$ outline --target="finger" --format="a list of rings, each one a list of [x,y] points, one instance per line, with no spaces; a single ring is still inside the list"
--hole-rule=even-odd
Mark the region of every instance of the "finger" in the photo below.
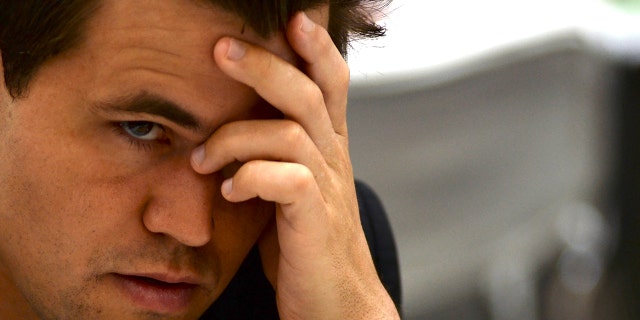
[[[321,197],[320,191],[317,185],[314,177],[310,170],[305,166],[297,163],[281,162],[276,162],[264,160],[254,160],[246,163],[239,168],[234,177],[225,181],[222,187],[222,194],[229,202],[242,202],[257,197],[267,201],[275,202],[284,205],[300,204],[305,201],[297,201],[300,199],[308,199],[311,197]]]
[[[301,124],[315,143],[323,152],[332,146],[329,139],[334,135],[334,129],[326,108],[322,91],[311,79],[294,66],[277,56],[260,47],[249,44],[236,39],[228,38],[220,39],[214,49],[214,57],[219,67],[230,77],[255,89],[260,96],[273,106],[281,111],[287,117]]]
[[[301,164],[255,160],[246,163],[239,169],[233,177],[224,181],[222,185],[222,194],[227,201],[234,202],[241,202],[257,197],[277,204],[277,217],[278,240],[281,251],[281,256],[293,252],[305,256],[302,261],[313,259],[314,250],[319,250],[325,244],[329,225],[327,208],[319,187],[309,169]]]
[[[314,143],[301,125],[291,120],[249,120],[232,122],[221,127],[201,146],[192,153],[192,165],[195,171],[202,174],[209,174],[219,170],[233,161],[246,162],[259,159],[276,161],[293,162],[302,164],[311,170],[316,178],[321,178],[319,173],[327,171],[327,164]]]
[[[335,132],[346,137],[347,133],[346,110],[348,90],[350,77],[348,65],[333,42],[327,31],[310,19],[306,13],[300,12],[293,17],[287,30],[287,36],[291,45],[298,55],[303,58],[306,63],[306,71],[314,82],[318,85],[323,95]]]

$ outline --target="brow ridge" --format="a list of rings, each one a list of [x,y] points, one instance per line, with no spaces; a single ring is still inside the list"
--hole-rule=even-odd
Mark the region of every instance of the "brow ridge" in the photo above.
[[[197,117],[178,104],[163,97],[146,92],[142,92],[137,94],[117,98],[111,101],[103,102],[96,104],[99,108],[108,112],[119,111],[133,113],[143,113],[158,116],[164,118],[181,126],[190,129],[194,131],[198,131],[202,129],[202,124]]]

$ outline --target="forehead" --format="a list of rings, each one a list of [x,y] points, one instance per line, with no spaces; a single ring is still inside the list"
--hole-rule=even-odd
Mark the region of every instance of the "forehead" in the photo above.
[[[115,94],[128,95],[145,92],[164,97],[184,107],[206,122],[214,122],[220,119],[207,119],[205,106],[222,111],[247,107],[258,100],[253,91],[223,74],[216,65],[213,56],[213,46],[222,36],[232,36],[259,45],[293,63],[295,56],[281,32],[266,40],[247,28],[240,18],[217,7],[192,0],[138,0],[132,1],[104,0],[95,14],[88,22],[84,41],[78,52],[84,62],[82,70],[83,83],[93,83],[88,100],[98,101],[113,98]]]
[[[262,38],[249,28],[245,28],[246,23],[239,17],[224,10],[220,7],[206,1],[186,0],[137,0],[133,1],[111,0],[102,0],[100,7],[89,25],[89,33],[93,36],[117,36],[121,37],[127,35],[131,38],[138,36],[140,32],[159,31],[165,31],[173,36],[178,34],[182,35],[184,40],[196,40],[200,44],[211,44],[222,35],[228,35],[241,37],[248,41],[264,45],[273,51],[284,56],[291,53],[281,49],[284,40],[281,35],[276,35],[270,39]]]

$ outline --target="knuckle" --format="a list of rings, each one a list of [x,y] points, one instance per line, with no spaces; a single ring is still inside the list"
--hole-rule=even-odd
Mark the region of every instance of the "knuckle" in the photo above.
[[[324,95],[321,89],[317,85],[317,84],[313,82],[309,82],[301,88],[305,97],[307,97],[308,102],[307,107],[313,110],[320,110],[322,109],[317,107],[325,104]]]
[[[234,184],[241,185],[248,181],[255,181],[256,172],[260,172],[258,168],[259,164],[257,161],[250,161],[243,164],[236,172],[234,176]]]
[[[290,178],[291,187],[295,190],[304,192],[314,187],[316,182],[313,174],[309,168],[303,165],[299,164],[291,164],[292,168],[290,169],[289,180]]]
[[[294,148],[298,147],[302,147],[308,135],[303,127],[298,123],[294,121],[287,120],[284,125],[285,126],[284,130],[284,134],[283,140],[286,145]]]
[[[303,84],[300,89],[303,95],[309,99],[313,102],[323,101],[323,94],[321,90],[316,83],[312,81],[308,81]]]
[[[250,176],[254,174],[259,171],[259,166],[261,165],[260,161],[256,160],[247,162],[240,168],[239,173],[241,172],[244,176]]]

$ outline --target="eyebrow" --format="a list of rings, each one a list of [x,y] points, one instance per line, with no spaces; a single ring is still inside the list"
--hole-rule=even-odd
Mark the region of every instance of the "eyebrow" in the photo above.
[[[147,92],[142,92],[135,95],[120,97],[113,100],[100,102],[96,104],[97,108],[110,112],[116,111],[136,113],[143,113],[162,117],[178,125],[198,132],[203,126],[196,116],[186,110],[178,104],[167,99]]]

